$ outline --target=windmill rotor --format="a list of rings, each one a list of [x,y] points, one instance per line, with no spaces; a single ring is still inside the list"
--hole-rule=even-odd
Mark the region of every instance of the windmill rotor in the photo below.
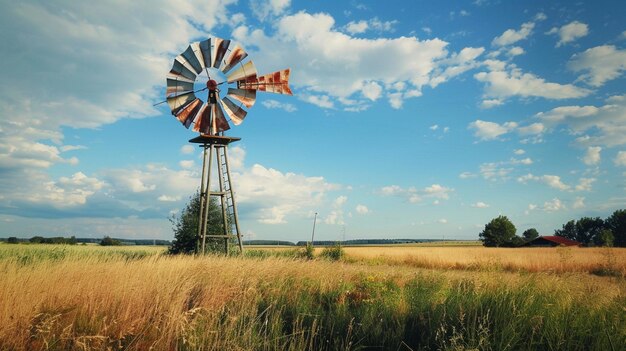
[[[166,99],[172,114],[187,128],[204,135],[216,135],[230,129],[231,124],[240,125],[246,117],[249,109],[254,105],[258,91],[289,95],[293,95],[288,83],[291,70],[287,69],[264,75],[258,75],[256,67],[243,47],[228,40],[215,37],[192,43],[179,55],[174,60],[166,79]],[[203,80],[206,74],[206,87],[194,91],[196,82]],[[208,92],[199,97],[195,93]]]

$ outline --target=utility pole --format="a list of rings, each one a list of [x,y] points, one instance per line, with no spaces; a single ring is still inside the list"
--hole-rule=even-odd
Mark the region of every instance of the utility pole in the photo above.
[[[313,226],[311,242],[311,246],[313,246],[314,241],[314,237],[315,231],[316,219],[318,214],[316,211],[315,213]]]

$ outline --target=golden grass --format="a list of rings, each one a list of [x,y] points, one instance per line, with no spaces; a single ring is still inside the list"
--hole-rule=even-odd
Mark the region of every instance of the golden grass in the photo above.
[[[108,248],[63,247],[69,254],[58,260],[40,259],[23,264],[18,255],[1,255],[9,246],[1,245],[0,253],[0,349],[23,350],[55,348],[53,344],[73,345],[72,349],[100,349],[115,348],[114,341],[129,349],[146,350],[152,347],[157,350],[175,349],[181,344],[194,345],[192,330],[198,330],[197,315],[211,316],[210,320],[219,320],[225,315],[233,320],[220,321],[238,328],[229,335],[216,335],[207,349],[232,349],[236,339],[249,337],[239,323],[238,314],[248,309],[256,314],[259,289],[291,292],[287,299],[296,299],[307,284],[313,283],[322,290],[331,290],[346,282],[358,281],[366,277],[373,280],[391,280],[400,287],[418,275],[431,275],[443,280],[452,287],[460,281],[470,281],[479,289],[515,289],[531,282],[546,294],[567,293],[567,299],[588,301],[600,306],[626,294],[625,280],[576,273],[559,275],[537,274],[530,276],[510,272],[442,270],[428,270],[412,267],[414,262],[431,262],[432,268],[500,261],[542,271],[541,264],[552,265],[562,271],[582,272],[578,265],[602,261],[603,251],[599,249],[570,249],[563,251],[532,249],[435,248],[345,248],[349,256],[359,260],[382,259],[386,262],[399,262],[403,265],[367,265],[321,261],[306,261],[272,258],[262,260],[224,257],[172,257],[156,255],[130,260],[121,257],[110,259],[94,253],[113,249]],[[622,268],[626,250],[614,250]],[[211,335],[209,324],[203,331]]]

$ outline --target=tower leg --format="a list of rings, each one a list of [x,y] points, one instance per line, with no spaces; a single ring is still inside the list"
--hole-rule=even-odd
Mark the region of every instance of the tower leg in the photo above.
[[[201,252],[202,242],[202,235],[205,221],[203,221],[205,208],[207,203],[208,197],[208,192],[205,187],[206,168],[207,158],[207,151],[208,145],[203,143],[203,159],[201,177],[200,204],[200,208],[198,222],[198,229],[197,236],[195,253],[197,254]]]
[[[217,152],[217,159],[219,170],[218,172],[220,189],[220,196],[222,215],[222,220],[224,239],[224,246],[225,254],[229,254],[229,227],[227,212],[227,207],[228,205],[225,196],[224,174],[228,169],[228,164],[222,164],[219,156],[219,152],[221,151],[225,153],[227,148],[226,146],[220,146]]]
[[[206,254],[206,236],[208,223],[208,219],[210,203],[210,190],[211,178],[212,162],[214,150],[214,146],[212,143],[209,147],[209,152],[208,173],[206,179],[206,202],[203,215],[202,222],[202,245],[201,249],[203,255]]]

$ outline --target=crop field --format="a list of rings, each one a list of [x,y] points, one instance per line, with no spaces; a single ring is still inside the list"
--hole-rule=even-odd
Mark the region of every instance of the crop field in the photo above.
[[[406,350],[622,350],[626,342],[626,282],[624,276],[625,249],[489,249],[478,247],[345,247],[345,256],[336,262],[325,258],[320,248],[314,260],[305,259],[294,249],[272,250],[249,250],[245,257],[206,256],[200,257],[163,255],[164,249],[151,247],[115,247],[0,244],[0,350]]]

